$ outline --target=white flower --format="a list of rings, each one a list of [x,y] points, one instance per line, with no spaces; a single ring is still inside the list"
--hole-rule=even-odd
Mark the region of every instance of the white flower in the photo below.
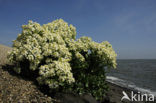
[[[112,67],[116,67],[116,56],[117,56],[110,43],[108,42],[97,43],[93,41],[92,40],[91,38],[87,37],[82,37],[76,40],[76,29],[74,26],[70,25],[62,20],[63,19],[59,19],[47,24],[45,24],[42,26],[39,24],[35,22],[29,21],[28,25],[23,25],[22,28],[22,33],[18,35],[17,39],[13,41],[13,48],[11,52],[9,53],[8,58],[12,63],[19,64],[20,62],[24,62],[25,58],[30,63],[30,67],[27,69],[35,70],[39,71],[39,76],[37,79],[40,84],[45,84],[49,86],[51,88],[56,88],[63,83],[67,83],[69,84],[75,82],[72,71],[72,66],[75,66],[77,68],[87,68],[88,63],[87,60],[90,55],[94,56],[94,58],[96,58],[104,64],[108,62],[105,61],[109,61],[109,63],[105,65],[109,65]],[[21,68],[18,64],[16,69],[15,67],[15,71],[20,72]],[[72,62],[76,63],[73,65],[70,63]]]

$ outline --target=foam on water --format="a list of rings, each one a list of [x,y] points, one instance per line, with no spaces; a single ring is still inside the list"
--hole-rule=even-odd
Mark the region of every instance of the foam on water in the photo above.
[[[129,88],[140,92],[143,93],[152,94],[156,96],[156,91],[152,91],[149,89],[142,88],[137,86],[132,82],[128,81],[115,77],[111,76],[107,76],[106,79],[107,81],[120,86],[123,87]]]

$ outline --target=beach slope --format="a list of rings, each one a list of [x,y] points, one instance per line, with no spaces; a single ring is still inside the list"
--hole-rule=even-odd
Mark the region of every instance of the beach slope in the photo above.
[[[21,76],[12,71],[12,66],[7,64],[9,64],[9,62],[7,60],[7,52],[12,49],[11,48],[3,45],[0,45],[0,102],[3,103],[25,103],[25,102],[32,103],[49,103],[53,102],[60,103],[98,103],[92,96],[86,95],[82,96],[67,94],[62,94],[62,95],[55,98],[55,99],[50,97],[52,96],[47,93],[46,92],[45,87],[44,89],[40,88],[39,87],[35,81],[29,78]],[[108,84],[110,88],[110,90],[105,97],[103,103],[149,103],[147,102],[135,102],[125,101],[121,101],[122,95],[123,97],[122,91],[124,91],[130,95],[131,90],[126,88],[121,87],[112,83],[108,82]],[[153,101],[152,103],[154,103]]]

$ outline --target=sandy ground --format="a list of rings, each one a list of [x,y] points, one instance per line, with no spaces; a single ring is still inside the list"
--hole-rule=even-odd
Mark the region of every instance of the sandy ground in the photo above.
[[[0,44],[0,65],[5,64],[6,64],[7,60],[6,58],[7,54],[7,52],[11,50],[11,48]]]
[[[7,55],[7,51],[11,50],[11,48],[1,45],[0,46],[0,103],[53,103],[51,102],[58,103],[99,103],[93,97],[89,95],[85,95],[81,96],[70,94],[65,94],[57,93],[55,97],[51,97],[51,94],[47,93],[47,92],[46,88],[39,87],[35,81],[29,78],[21,76],[12,71],[13,66],[9,65],[7,65],[8,63],[7,58],[6,60]],[[105,103],[149,103],[147,102],[135,102],[125,101],[121,101],[122,95],[123,97],[122,91],[124,91],[130,95],[131,90],[126,88],[124,88],[114,84],[108,82],[109,88],[110,86],[110,91],[108,92],[106,98],[105,96],[105,101],[102,102]],[[156,102],[150,102],[152,103],[156,103]]]

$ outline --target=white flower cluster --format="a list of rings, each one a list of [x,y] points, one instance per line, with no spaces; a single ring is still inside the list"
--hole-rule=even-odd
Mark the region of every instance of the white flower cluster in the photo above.
[[[19,74],[22,70],[22,66],[21,68],[20,62],[24,62],[24,60],[30,61],[29,62],[29,67],[28,69],[35,71],[35,70],[39,71],[39,76],[37,79],[40,84],[45,84],[49,85],[50,88],[56,88],[64,84],[62,83],[67,83],[69,84],[74,82],[75,80],[71,71],[72,67],[71,64],[72,60],[76,60],[75,62],[75,66],[79,66],[85,68],[88,64],[86,60],[87,57],[91,54],[96,55],[94,56],[98,58],[98,60],[107,65],[111,67],[116,67],[116,54],[112,48],[112,46],[107,42],[97,43],[91,40],[91,38],[85,37],[81,37],[81,38],[77,40],[75,39],[76,35],[76,28],[71,25],[69,25],[61,19],[59,19],[47,24],[45,24],[42,26],[39,24],[35,22],[29,21],[28,25],[23,25],[22,28],[23,29],[22,33],[18,35],[17,39],[13,41],[13,48],[11,52],[10,52],[8,56],[9,60],[17,66],[14,70],[18,72]]]

